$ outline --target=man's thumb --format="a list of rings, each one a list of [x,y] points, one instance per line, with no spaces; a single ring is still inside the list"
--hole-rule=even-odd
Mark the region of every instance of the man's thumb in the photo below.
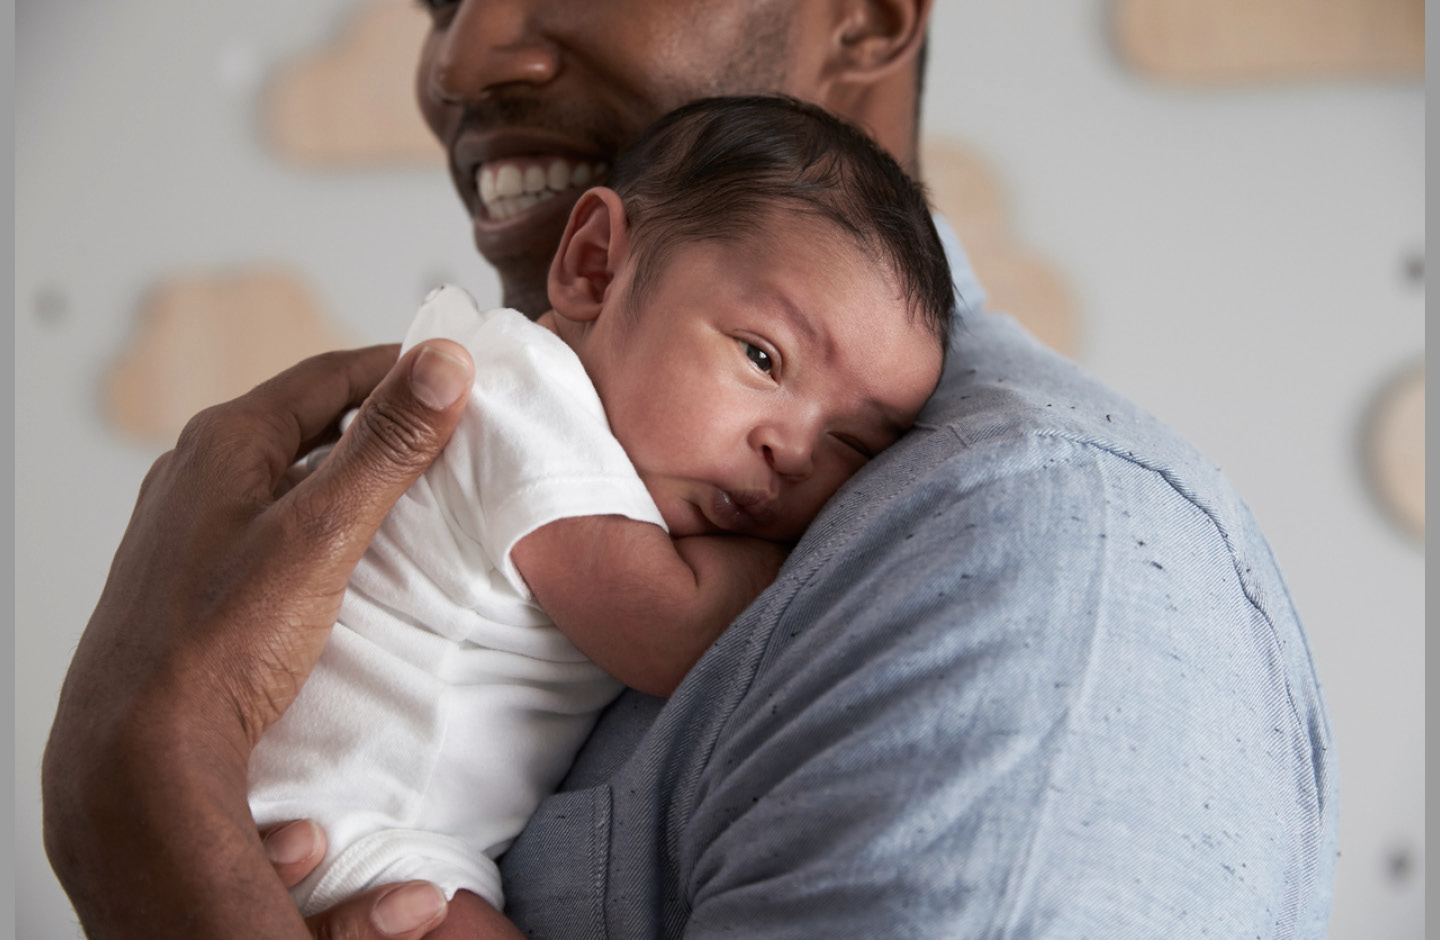
[[[404,354],[362,405],[356,417],[325,462],[298,487],[296,495],[312,505],[325,505],[331,527],[343,529],[357,559],[396,501],[438,456],[461,418],[473,378],[473,363],[465,348],[449,340],[431,339]]]
[[[336,907],[306,919],[312,935],[320,940],[411,940],[417,940],[444,920],[447,906],[444,894],[435,885],[423,882],[408,882],[403,884],[383,886],[349,899]]]
[[[395,371],[403,370],[405,361],[413,356],[409,373],[409,390],[416,400],[434,412],[448,414],[451,408],[469,389],[473,380],[474,368],[468,352],[463,346],[448,340],[431,340],[417,347],[400,360]],[[388,381],[375,390],[378,395],[384,388]],[[454,413],[458,421],[459,410]]]

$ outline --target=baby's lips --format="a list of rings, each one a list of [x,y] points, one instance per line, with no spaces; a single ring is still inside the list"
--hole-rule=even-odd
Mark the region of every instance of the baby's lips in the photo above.
[[[712,521],[724,531],[744,531],[754,527],[754,521],[750,516],[727,491],[717,488],[712,499],[711,510]]]
[[[775,514],[776,502],[774,497],[764,491],[752,490],[731,492],[717,487],[712,504],[712,510],[716,524],[729,531],[750,531],[760,526]]]

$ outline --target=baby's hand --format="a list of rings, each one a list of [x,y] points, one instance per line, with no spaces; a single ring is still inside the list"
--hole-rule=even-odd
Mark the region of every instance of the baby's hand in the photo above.
[[[676,549],[699,577],[715,577],[728,588],[736,616],[773,582],[793,546],[746,536],[726,535],[704,535],[675,539]]]

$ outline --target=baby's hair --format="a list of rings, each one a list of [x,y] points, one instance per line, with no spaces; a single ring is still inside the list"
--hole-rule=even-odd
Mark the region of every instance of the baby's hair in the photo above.
[[[809,212],[849,234],[862,250],[891,269],[904,293],[912,316],[917,315],[945,349],[948,341],[953,305],[953,284],[944,249],[936,232],[924,191],[889,154],[860,129],[821,108],[785,96],[701,98],[658,119],[617,161],[608,183],[624,201],[637,261],[631,293],[641,298],[677,245],[706,239],[736,239],[756,230],[774,209]]]

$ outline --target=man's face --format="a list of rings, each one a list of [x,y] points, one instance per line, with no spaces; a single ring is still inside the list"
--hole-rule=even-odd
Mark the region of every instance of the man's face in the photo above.
[[[675,536],[730,532],[781,541],[795,541],[837,488],[909,427],[938,382],[943,360],[939,342],[909,311],[893,277],[836,228],[796,212],[767,218],[755,234],[738,241],[710,240],[679,245],[638,301],[630,293],[633,259],[624,265],[589,331],[572,345],[595,384],[615,435],[631,459]]]
[[[814,31],[806,4],[781,0],[429,0],[434,25],[424,45],[416,86],[424,118],[448,151],[451,176],[472,219],[477,248],[500,272],[506,303],[535,316],[547,308],[545,277],[573,203],[587,186],[602,181],[613,157],[657,117],[690,100],[716,94],[781,91],[814,99],[813,89],[790,73],[811,73],[813,56],[795,58],[797,35]]]

